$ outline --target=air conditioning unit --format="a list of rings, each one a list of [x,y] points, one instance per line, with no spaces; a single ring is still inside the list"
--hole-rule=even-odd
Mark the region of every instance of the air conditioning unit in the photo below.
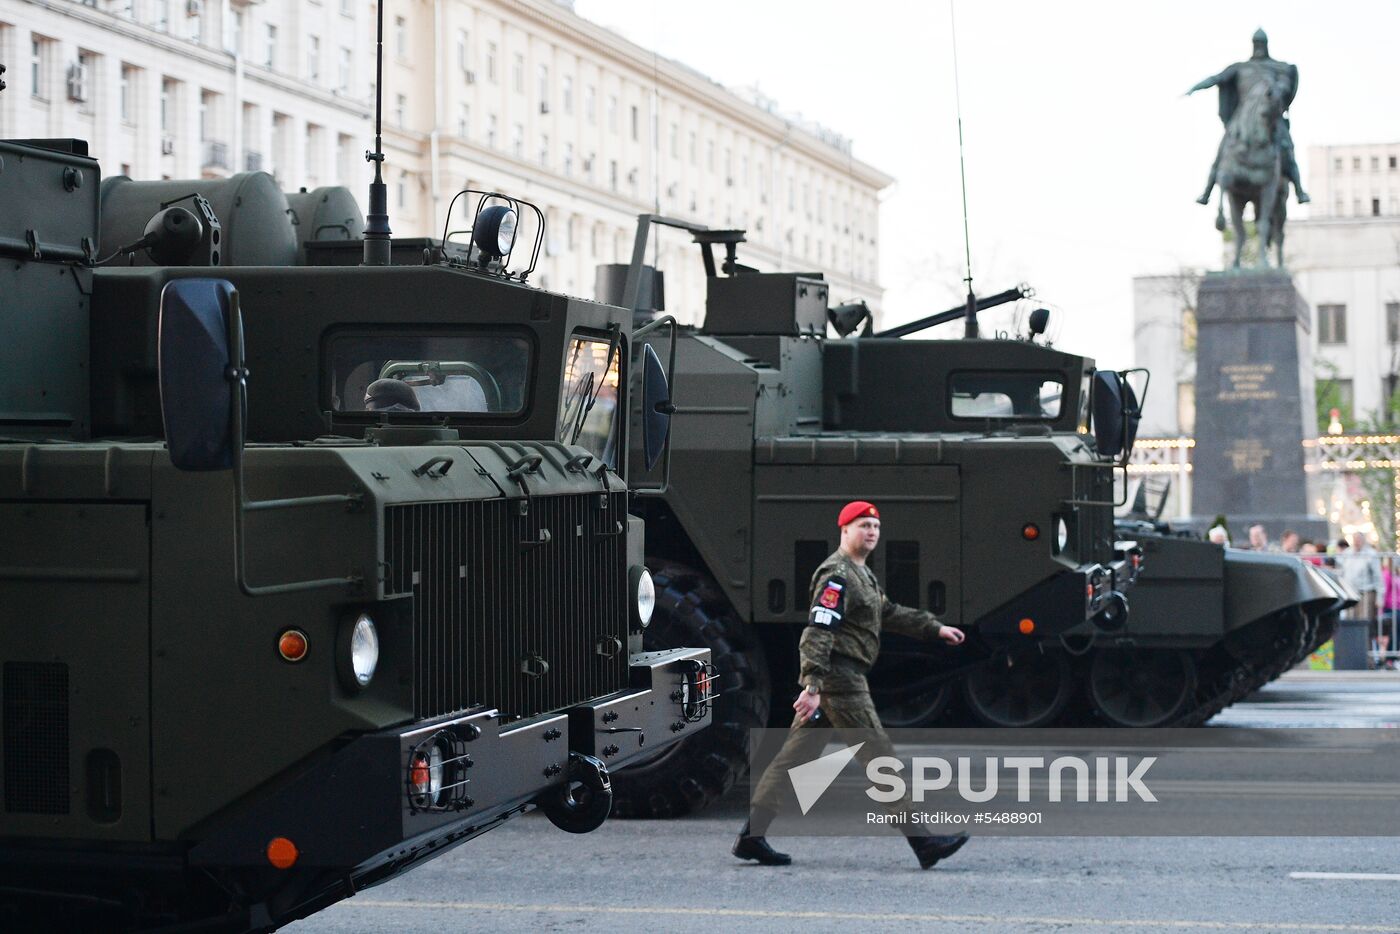
[[[474,71],[470,69],[464,69],[464,82],[469,85],[474,84],[476,80],[476,76]]]
[[[75,63],[69,66],[67,73],[67,95],[70,100],[78,102],[85,102],[88,96],[87,79],[87,67],[81,63]]]
[[[540,114],[548,114],[550,111],[550,104],[546,101],[542,101],[540,104]]]
[[[170,137],[163,137],[161,141],[161,155],[174,155],[175,147],[174,139]]]

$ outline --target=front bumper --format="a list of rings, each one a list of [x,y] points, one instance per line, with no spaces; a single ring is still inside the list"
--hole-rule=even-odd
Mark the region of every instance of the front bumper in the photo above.
[[[629,689],[527,721],[502,724],[494,710],[479,710],[361,736],[255,801],[195,844],[189,854],[190,865],[209,868],[268,867],[268,842],[279,837],[291,840],[299,853],[294,868],[379,880],[385,864],[398,864],[397,872],[526,809],[536,798],[565,782],[570,752],[598,756],[610,767],[684,738],[710,723],[711,666],[708,649],[681,649],[632,656]],[[436,743],[441,750],[440,782],[432,795],[416,794],[409,777],[416,754]]]

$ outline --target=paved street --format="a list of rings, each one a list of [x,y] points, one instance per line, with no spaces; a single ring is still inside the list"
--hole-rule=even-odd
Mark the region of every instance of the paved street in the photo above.
[[[744,799],[736,795],[721,808],[674,823],[612,821],[591,836],[570,838],[536,815],[514,822],[406,876],[288,928],[296,934],[430,929],[448,931],[836,931],[868,930],[973,931],[1400,931],[1400,840],[1364,838],[975,839],[949,863],[923,874],[898,838],[791,839],[795,866],[773,869],[738,863],[727,850],[743,817]],[[1216,718],[1223,726],[1400,726],[1400,673],[1297,673]]]

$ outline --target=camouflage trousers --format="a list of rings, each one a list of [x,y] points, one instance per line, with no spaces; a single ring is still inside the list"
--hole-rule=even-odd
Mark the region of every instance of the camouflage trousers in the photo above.
[[[854,757],[863,765],[881,756],[895,756],[895,750],[879,719],[870,695],[866,692],[821,694],[820,717],[799,722],[796,715],[781,749],[754,786],[751,795],[752,833],[763,836],[769,822],[780,812],[790,812],[794,797],[788,773],[790,769],[819,758],[829,743],[863,744]],[[909,816],[915,809],[907,791],[902,799],[883,806],[888,813],[902,816],[896,825],[905,836],[916,837],[927,835],[928,831],[921,825],[914,824]]]

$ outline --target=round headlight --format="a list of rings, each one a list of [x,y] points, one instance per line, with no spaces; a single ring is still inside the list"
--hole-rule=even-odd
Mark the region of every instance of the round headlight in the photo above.
[[[513,209],[505,205],[495,204],[481,209],[476,217],[472,239],[485,257],[499,258],[511,252],[517,229],[517,214]]]
[[[1059,552],[1063,552],[1066,548],[1068,543],[1068,530],[1066,521],[1062,518],[1056,519],[1056,536],[1057,548]]]
[[[634,566],[630,573],[635,619],[640,628],[646,628],[649,624],[655,609],[656,599],[655,587],[652,577],[645,567]]]
[[[375,672],[379,658],[379,642],[376,627],[368,615],[361,613],[355,621],[351,631],[349,650],[351,672],[357,685],[363,688],[369,684]]]

